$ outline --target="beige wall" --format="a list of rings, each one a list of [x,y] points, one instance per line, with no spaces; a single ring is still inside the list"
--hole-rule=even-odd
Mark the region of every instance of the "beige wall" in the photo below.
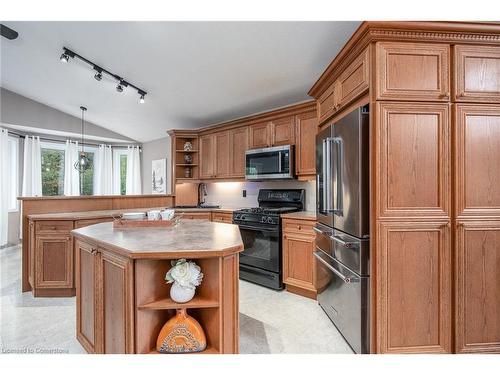
[[[142,190],[143,194],[152,194],[152,166],[151,162],[154,160],[166,158],[167,160],[167,194],[171,193],[171,138],[169,136],[153,141],[144,143],[142,146]]]

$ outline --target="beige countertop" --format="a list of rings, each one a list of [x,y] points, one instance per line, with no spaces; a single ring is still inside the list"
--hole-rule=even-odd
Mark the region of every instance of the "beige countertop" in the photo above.
[[[238,226],[232,224],[218,223],[202,220],[181,220],[177,226],[156,228],[125,228],[115,229],[111,222],[97,224],[73,230],[71,233],[77,238],[121,255],[136,259],[184,258],[199,258],[230,255],[244,250]]]
[[[316,221],[316,212],[314,211],[298,211],[300,212],[296,212],[283,214],[280,216],[284,219],[296,219],[305,220]]]

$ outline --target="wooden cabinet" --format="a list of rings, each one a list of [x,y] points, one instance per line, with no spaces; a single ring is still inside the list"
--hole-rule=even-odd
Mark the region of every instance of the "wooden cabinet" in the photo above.
[[[347,67],[323,94],[319,97],[318,102],[319,122],[322,123],[366,92],[368,91],[370,73],[369,50],[366,49],[350,64]]]
[[[67,234],[49,234],[36,236],[35,245],[35,288],[73,288],[73,243],[70,233]]]
[[[290,116],[271,121],[270,125],[271,129],[272,146],[285,145],[295,144],[295,136],[294,117]]]
[[[500,169],[499,165],[500,157],[500,105],[472,105],[460,104],[455,106],[455,122],[456,130],[455,134],[456,154],[455,164],[457,181],[456,204],[457,216],[461,217],[468,216],[490,216],[500,217]]]
[[[378,42],[376,46],[377,80],[376,90],[377,100],[409,100],[432,101],[450,101],[450,75],[449,71],[450,53],[450,47],[446,44],[412,43],[401,42]]]
[[[215,149],[213,133],[208,135],[204,135],[199,138],[200,150],[200,158],[199,162],[200,164],[200,168],[199,175],[200,179],[209,179],[215,177]]]
[[[454,47],[454,85],[455,89],[454,96],[454,101],[500,103],[500,47],[490,46],[458,45]]]
[[[378,116],[377,127],[377,150],[376,158],[379,170],[377,177],[377,186],[379,186],[378,217],[445,216],[450,216],[450,133],[449,108],[447,104],[397,103],[377,103]]]
[[[211,220],[211,213],[209,212],[184,212],[186,213],[182,213],[182,219],[195,220]]]
[[[215,172],[214,176],[218,178],[226,178],[231,175],[230,170],[230,138],[229,131],[222,131],[214,134],[215,154],[215,158],[214,162],[215,168]]]
[[[316,274],[316,265],[313,254],[315,246],[315,235],[312,229],[314,221],[288,219],[283,219],[283,281],[286,285],[288,291],[315,299],[317,291],[315,286]]]
[[[133,274],[132,262],[125,258],[115,255],[77,240],[76,252],[77,260],[77,275],[76,279],[77,293],[77,337],[80,342],[89,353],[122,354],[134,352]]]
[[[313,180],[316,176],[316,135],[318,131],[318,123],[316,113],[315,111],[309,111],[295,116],[296,139],[295,156],[295,172],[299,179],[311,177]]]
[[[500,352],[500,243],[500,221],[460,221],[457,226],[456,247],[457,254],[456,271],[456,352]]]
[[[214,222],[229,223],[229,224],[233,223],[233,217],[232,213],[228,212],[212,212],[211,216],[211,220]]]
[[[245,154],[248,148],[249,136],[249,129],[247,125],[243,127],[237,128],[229,130],[229,134],[230,140],[229,139],[230,150],[229,154],[230,172],[231,177],[236,178],[244,178],[245,176],[246,163]]]
[[[249,147],[250,149],[259,148],[269,147],[272,145],[271,128],[269,122],[260,123],[251,125],[250,124],[249,131],[250,142]]]
[[[382,222],[378,224],[377,241],[376,316],[377,322],[376,327],[377,353],[451,353],[451,297],[452,293],[450,231],[449,222]]]

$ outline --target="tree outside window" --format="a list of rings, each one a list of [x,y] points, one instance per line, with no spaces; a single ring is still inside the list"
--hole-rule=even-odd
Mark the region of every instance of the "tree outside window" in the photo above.
[[[64,195],[64,150],[46,148],[42,148],[41,153],[42,167],[41,165],[42,179],[42,196],[49,196]]]

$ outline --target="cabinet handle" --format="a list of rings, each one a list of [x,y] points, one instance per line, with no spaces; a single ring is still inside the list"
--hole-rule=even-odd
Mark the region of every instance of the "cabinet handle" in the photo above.
[[[302,230],[302,228],[299,224],[298,229],[298,230]]]

